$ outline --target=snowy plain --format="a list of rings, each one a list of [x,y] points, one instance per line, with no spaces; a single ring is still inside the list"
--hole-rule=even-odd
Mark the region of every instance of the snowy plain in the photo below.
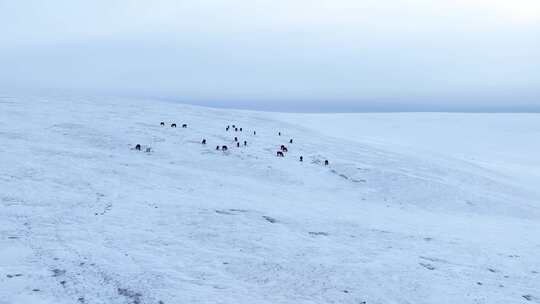
[[[59,303],[365,303],[540,303],[540,194],[534,185],[538,183],[540,114],[281,114],[205,108],[151,100],[89,98],[1,97],[0,108],[0,303]],[[274,155],[282,143],[290,149],[283,159]],[[132,149],[136,143],[152,148],[150,154]],[[224,131],[226,126],[234,124],[243,128],[243,132]],[[249,145],[238,148],[234,145],[234,135]],[[229,152],[215,151],[216,145],[228,145]],[[322,165],[327,158],[331,166]]]

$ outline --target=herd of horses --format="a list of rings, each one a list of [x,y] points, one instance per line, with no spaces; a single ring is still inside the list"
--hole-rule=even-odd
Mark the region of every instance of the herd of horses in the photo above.
[[[286,153],[288,152],[288,148],[282,144],[276,154],[277,157],[285,157]],[[243,132],[243,128],[235,125],[227,125],[225,129],[228,133],[231,129],[235,132]],[[217,145],[215,150],[228,151],[228,146],[226,145]],[[236,142],[236,146],[240,148],[240,142],[237,136],[234,137],[234,142]],[[142,147],[139,143],[135,146],[135,150],[141,151]],[[170,128],[177,128],[177,123],[171,123]],[[207,145],[207,140],[203,138],[200,144]],[[325,160],[323,165],[328,166],[329,165],[329,161]],[[303,156],[299,156],[299,162],[303,162]],[[242,144],[247,147],[247,141],[245,139]],[[189,126],[186,124],[182,124],[182,128],[186,128]],[[147,147],[145,150],[146,152],[150,152],[151,148]],[[293,140],[292,137],[289,141],[289,144],[293,144]],[[165,122],[160,122],[160,126],[165,126]],[[253,131],[253,135],[257,135],[256,131]],[[281,132],[278,132],[278,136],[282,136]]]
[[[176,128],[177,126],[177,124],[176,123],[172,123],[171,126],[172,128]],[[187,128],[187,124],[182,124],[182,128]],[[160,123],[161,126],[165,126],[165,123],[163,122]]]

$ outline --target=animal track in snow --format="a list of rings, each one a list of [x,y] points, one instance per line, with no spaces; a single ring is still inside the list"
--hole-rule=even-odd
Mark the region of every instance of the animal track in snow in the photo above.
[[[269,216],[263,216],[264,219],[270,223],[276,223],[277,221],[277,220]]]

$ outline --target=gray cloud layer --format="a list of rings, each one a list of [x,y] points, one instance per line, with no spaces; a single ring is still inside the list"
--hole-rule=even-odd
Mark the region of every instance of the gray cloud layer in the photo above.
[[[150,3],[146,1],[0,1],[0,91],[61,91],[155,97],[210,105],[282,110],[346,111],[351,110],[461,110],[529,111],[540,110],[540,5],[530,0],[517,1],[515,5],[531,6],[527,9],[504,6],[505,2],[477,0],[431,3],[420,0],[410,1],[397,0],[382,4],[372,1],[296,1],[238,1],[210,0],[206,2],[161,0]]]

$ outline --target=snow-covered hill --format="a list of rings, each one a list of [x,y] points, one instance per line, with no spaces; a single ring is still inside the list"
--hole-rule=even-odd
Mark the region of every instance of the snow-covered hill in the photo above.
[[[442,151],[418,153],[401,145],[377,144],[357,138],[349,139],[338,132],[355,127],[339,115],[316,124],[303,115],[286,116],[257,112],[211,109],[157,101],[89,98],[4,98],[0,102],[0,303],[105,303],[431,303],[540,303],[540,195],[528,184],[523,187],[493,167],[449,155]],[[281,143],[290,148],[284,158],[275,157]],[[225,131],[227,124],[242,127],[244,132]],[[136,144],[152,148],[150,153],[133,150]],[[235,147],[234,135],[248,146]],[[217,145],[228,145],[228,152],[215,151]],[[515,129],[516,135],[523,135],[523,130]]]

